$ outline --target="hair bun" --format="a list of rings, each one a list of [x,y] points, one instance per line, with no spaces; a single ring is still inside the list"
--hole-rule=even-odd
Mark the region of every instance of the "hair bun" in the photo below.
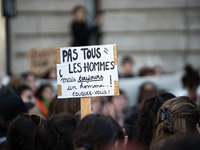
[[[194,70],[191,65],[187,64],[189,65],[184,66],[186,67],[184,68],[187,73],[191,73],[195,71]]]
[[[164,120],[163,123],[163,129],[164,133],[170,134],[174,134],[174,130],[173,125],[168,125],[167,120]]]

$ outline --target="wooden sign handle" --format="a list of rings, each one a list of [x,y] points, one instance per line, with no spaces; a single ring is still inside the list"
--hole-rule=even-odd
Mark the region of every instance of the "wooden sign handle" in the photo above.
[[[82,97],[81,100],[81,119],[90,114],[91,112],[91,97]]]

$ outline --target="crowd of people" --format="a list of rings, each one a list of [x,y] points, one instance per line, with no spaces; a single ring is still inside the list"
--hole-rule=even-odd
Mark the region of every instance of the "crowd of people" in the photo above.
[[[58,99],[51,84],[43,84],[38,87],[36,83],[38,77],[33,73],[29,71],[18,76],[11,77],[8,85],[0,84],[0,149],[13,150],[173,150],[200,149],[200,98],[197,92],[200,81],[199,73],[189,65],[185,67],[185,73],[182,78],[183,85],[189,93],[180,97],[159,89],[152,82],[146,82],[141,85],[137,102],[135,106],[128,106],[126,92],[121,89],[118,96],[91,97],[91,114],[88,115],[81,119],[80,104],[80,98],[70,98]],[[73,13],[75,19],[72,24],[72,28],[74,36],[73,46],[88,45],[88,35],[98,30],[99,19],[96,21],[93,27],[88,28],[85,21],[85,9],[82,7],[77,7]],[[164,72],[162,66],[155,66],[154,68],[146,67],[141,68],[137,75],[133,72],[134,64],[134,60],[129,56],[125,56],[121,62],[122,69],[118,78],[133,78],[136,76],[161,76]],[[45,74],[45,78],[56,80],[56,70],[51,68],[51,70]],[[80,34],[81,30],[85,33]]]
[[[155,150],[178,149],[182,149],[190,147],[193,149],[199,149],[200,116],[199,101],[199,97],[197,91],[200,80],[199,73],[190,66],[185,66],[185,73],[182,78],[183,86],[188,90],[188,95],[177,97],[171,93],[160,90],[151,82],[146,82],[141,85],[138,96],[137,104],[131,107],[127,106],[127,96],[125,91],[120,90],[120,94],[117,96],[91,97],[91,114],[81,120],[80,115],[80,98],[71,98],[59,99],[53,92],[53,87],[49,84],[43,84],[38,87],[36,83],[37,79],[36,75],[31,72],[24,73],[20,76],[11,77],[8,85],[0,85],[0,148],[4,148],[8,150],[21,149],[46,150],[44,149],[52,150],[56,149],[85,150],[105,149],[127,150],[132,149],[137,150]],[[137,75],[132,75],[125,70],[131,70],[128,66],[132,66],[130,64],[126,66],[124,63],[132,63],[134,62],[126,56],[121,66],[125,65],[124,70],[124,75],[119,78],[133,78]],[[184,143],[184,146],[180,143],[187,140],[191,141]],[[50,80],[57,80],[54,78]]]

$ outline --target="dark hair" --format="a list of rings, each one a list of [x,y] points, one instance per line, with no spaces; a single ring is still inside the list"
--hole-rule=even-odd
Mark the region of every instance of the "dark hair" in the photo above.
[[[44,84],[40,86],[35,95],[37,95],[35,96],[41,100],[43,99],[43,97],[42,92],[43,92],[45,88],[50,87],[53,91],[53,87],[49,84]]]
[[[24,72],[26,73],[22,73],[21,76],[23,79],[27,79],[28,76],[34,76],[36,78],[37,77],[35,73],[31,72]]]
[[[26,108],[25,102],[24,104],[22,100],[18,95],[14,94],[16,95],[10,95],[6,97],[1,99],[0,104],[0,113],[3,117],[5,122],[9,122],[15,118],[18,114],[19,113],[25,112],[24,113],[28,111]]]
[[[145,100],[149,99],[153,97],[157,94],[158,94],[158,92],[157,88],[155,84],[151,82],[145,82],[140,86],[139,91],[139,93],[137,101],[138,104],[143,104]],[[145,86],[148,84],[152,85],[152,89],[145,89]]]
[[[35,131],[39,125],[40,124],[36,124],[31,117],[23,115],[18,115],[12,122],[9,127],[7,137],[7,150],[13,150],[17,149],[24,150],[30,149],[28,150],[34,150],[34,135]]]
[[[31,88],[26,85],[22,85],[18,87],[16,91],[16,92],[20,97],[24,91],[27,90],[31,90]]]
[[[117,125],[112,123],[115,122],[110,116],[106,116],[98,114],[91,114],[82,119],[79,123],[77,127],[77,129],[75,133],[75,139],[74,141],[76,149],[83,149],[85,148],[83,147],[88,147],[84,149],[92,150],[95,150],[106,149],[106,147],[116,140],[117,136],[120,137],[122,136],[115,131],[117,131],[116,128],[120,128],[114,125]]]
[[[199,72],[195,70],[191,67],[193,66],[187,65],[185,68],[185,73],[183,77],[182,78],[182,82],[184,87],[188,87],[188,88],[192,89],[196,87],[198,87],[198,86],[200,82],[200,77],[198,73]]]
[[[75,6],[72,12],[74,15],[78,10],[83,9],[85,10],[85,7],[80,5],[76,6]]]
[[[139,71],[139,76],[143,76],[154,75],[154,70],[152,68],[148,67],[142,67]]]
[[[137,123],[135,136],[134,138],[138,143],[147,147],[149,147],[150,146],[153,135],[154,127],[155,127],[156,115],[158,111],[158,110],[162,105],[164,102],[172,98],[176,98],[175,97],[173,94],[169,93],[165,93],[158,96],[156,96],[145,101],[142,108],[141,109],[139,114],[139,118]]]
[[[16,92],[19,87],[23,84],[22,78],[17,76],[11,76],[10,80],[8,84],[9,88],[10,87]]]
[[[115,139],[123,142],[124,140],[124,136],[123,129],[118,123],[116,120],[113,120],[115,119],[109,116],[107,118],[109,122],[110,122],[112,126],[115,131],[116,135],[115,133]]]
[[[77,119],[73,116],[65,112],[53,116],[45,121],[37,130],[35,134],[35,149],[38,150],[73,150],[73,142],[72,142],[74,131],[75,133],[75,128],[77,123]]]
[[[46,79],[53,79],[51,78],[50,77],[52,69],[53,71],[54,69],[56,73],[56,68],[54,67],[52,67],[50,68],[45,72],[47,73],[44,73],[43,78]]]
[[[129,56],[124,56],[122,60],[122,64],[121,62],[122,65],[128,62],[130,63],[134,63],[134,60]]]
[[[63,112],[67,112],[74,115],[80,110],[80,98],[70,98],[58,99],[56,95],[50,104],[48,113],[47,118],[53,115]]]

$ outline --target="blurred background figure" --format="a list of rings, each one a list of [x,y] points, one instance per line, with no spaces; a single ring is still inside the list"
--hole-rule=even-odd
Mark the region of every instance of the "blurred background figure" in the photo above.
[[[9,88],[10,87],[16,92],[20,85],[21,86],[23,83],[23,81],[21,77],[15,76],[11,76],[10,80],[8,84]]]
[[[27,72],[22,74],[22,78],[23,78],[26,85],[30,87],[34,94],[35,94],[37,90],[36,81],[36,75],[34,73],[30,72]]]
[[[99,114],[103,113],[103,111],[104,103],[107,97],[92,97],[91,100],[91,111],[95,113],[99,113]]]
[[[199,96],[197,92],[198,88],[198,87],[200,83],[200,77],[198,71],[194,70],[192,66],[190,65],[186,65],[185,68],[185,73],[182,78],[182,83],[185,89],[186,87],[187,91],[187,96],[189,96],[191,100],[195,102],[199,107],[200,105],[200,94]]]
[[[57,79],[57,75],[56,68],[50,68],[45,74],[43,78],[46,79]]]
[[[73,38],[72,46],[87,46],[89,43],[89,39],[91,35],[91,34],[99,32],[98,31],[99,26],[101,19],[100,21],[100,17],[97,17],[95,21],[93,26],[89,27],[86,21],[86,11],[85,7],[81,6],[76,6],[73,11],[73,17],[74,19],[72,23],[71,27]]]
[[[105,107],[104,108],[103,113],[104,111],[104,114],[112,116],[118,123],[122,128],[124,126],[125,116],[125,110],[127,101],[125,92],[121,90],[120,91],[120,95],[118,96],[109,96],[108,98],[108,102],[107,102]]]
[[[38,89],[36,93],[37,103],[40,111],[43,116],[46,116],[48,113],[48,109],[51,102],[53,98],[53,87],[49,84],[44,84],[46,85],[41,85]]]
[[[135,126],[136,126],[139,115],[139,113],[144,104],[146,100],[151,98],[158,94],[159,94],[157,87],[153,83],[149,82],[145,82],[140,86],[139,91],[138,97],[136,105],[129,107],[126,113],[125,124],[126,133],[129,135],[130,139],[134,136],[135,132]]]
[[[129,56],[124,56],[121,63],[122,68],[122,72],[121,75],[119,75],[120,78],[133,77],[134,77],[134,71],[133,73],[134,69],[134,60]]]
[[[28,110],[29,115],[30,114],[34,114],[39,115],[39,110],[36,99],[33,94],[33,91],[26,85],[21,85],[21,87],[20,85],[16,91],[17,94],[21,97],[22,101],[28,105],[31,105],[28,107],[32,106],[32,108]]]
[[[142,107],[145,101],[146,100],[154,96],[158,93],[158,89],[157,89],[156,85],[150,82],[145,82],[140,86],[139,93],[137,102],[137,106],[135,106],[139,109]]]
[[[71,113],[69,114],[76,115],[80,110],[80,98],[69,98],[59,99],[58,100],[57,95],[56,95],[51,102],[49,107],[48,112],[47,118],[48,118],[57,114],[64,112]],[[80,117],[79,115],[78,117]]]
[[[9,86],[0,84],[0,100],[7,97],[8,96],[15,94],[16,94],[14,90]]]
[[[164,72],[164,71],[162,67],[158,65],[157,65],[153,67],[155,77],[156,76],[160,76],[165,73]]]
[[[141,77],[148,76],[153,76],[154,74],[154,70],[152,68],[145,66],[146,67],[142,67],[139,71],[139,74],[137,74]]]

